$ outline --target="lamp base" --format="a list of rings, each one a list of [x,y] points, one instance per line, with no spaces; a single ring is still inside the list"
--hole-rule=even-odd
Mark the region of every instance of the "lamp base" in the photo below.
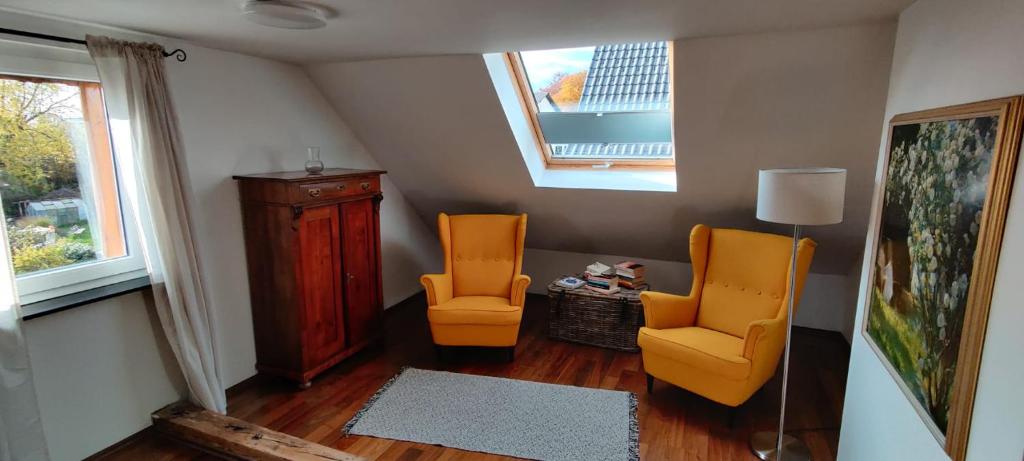
[[[776,448],[777,436],[777,432],[757,432],[751,435],[750,444],[752,452],[760,459],[766,461],[774,461],[778,460],[791,461],[809,461],[812,459],[808,447],[800,440],[794,437],[787,435],[783,435],[782,452],[782,458],[777,457]]]

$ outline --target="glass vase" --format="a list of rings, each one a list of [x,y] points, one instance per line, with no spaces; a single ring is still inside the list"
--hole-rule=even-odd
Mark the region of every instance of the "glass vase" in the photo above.
[[[324,168],[324,165],[320,158],[320,147],[308,147],[307,150],[308,157],[305,166],[305,170],[311,175],[317,175],[321,174]]]

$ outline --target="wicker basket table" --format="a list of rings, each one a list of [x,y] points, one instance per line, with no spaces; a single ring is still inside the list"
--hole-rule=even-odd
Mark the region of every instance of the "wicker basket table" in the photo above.
[[[605,295],[582,287],[575,289],[564,288],[552,282],[548,287],[549,312],[548,321],[548,334],[550,338],[580,343],[628,352],[638,352],[637,338],[638,330],[644,323],[643,309],[639,296],[641,291],[621,288],[619,292],[611,295]]]

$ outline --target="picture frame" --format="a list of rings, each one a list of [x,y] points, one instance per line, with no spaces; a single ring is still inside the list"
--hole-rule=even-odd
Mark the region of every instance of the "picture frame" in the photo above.
[[[1021,145],[1023,97],[1017,96],[895,115],[888,124],[886,148],[882,157],[881,186],[870,231],[873,238],[868,269],[861,333],[930,431],[954,461],[965,458],[984,339],[1011,189]]]

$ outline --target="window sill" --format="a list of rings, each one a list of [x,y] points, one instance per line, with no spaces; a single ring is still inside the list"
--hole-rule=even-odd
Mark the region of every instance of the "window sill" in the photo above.
[[[30,320],[88,304],[142,290],[150,287],[151,283],[148,275],[112,284],[65,295],[20,306],[23,320]]]
[[[549,188],[589,189],[635,191],[666,192],[676,192],[676,173],[674,169],[666,171],[638,170],[623,169],[619,170],[585,169],[557,169],[549,168],[539,172],[533,178],[536,187]]]

